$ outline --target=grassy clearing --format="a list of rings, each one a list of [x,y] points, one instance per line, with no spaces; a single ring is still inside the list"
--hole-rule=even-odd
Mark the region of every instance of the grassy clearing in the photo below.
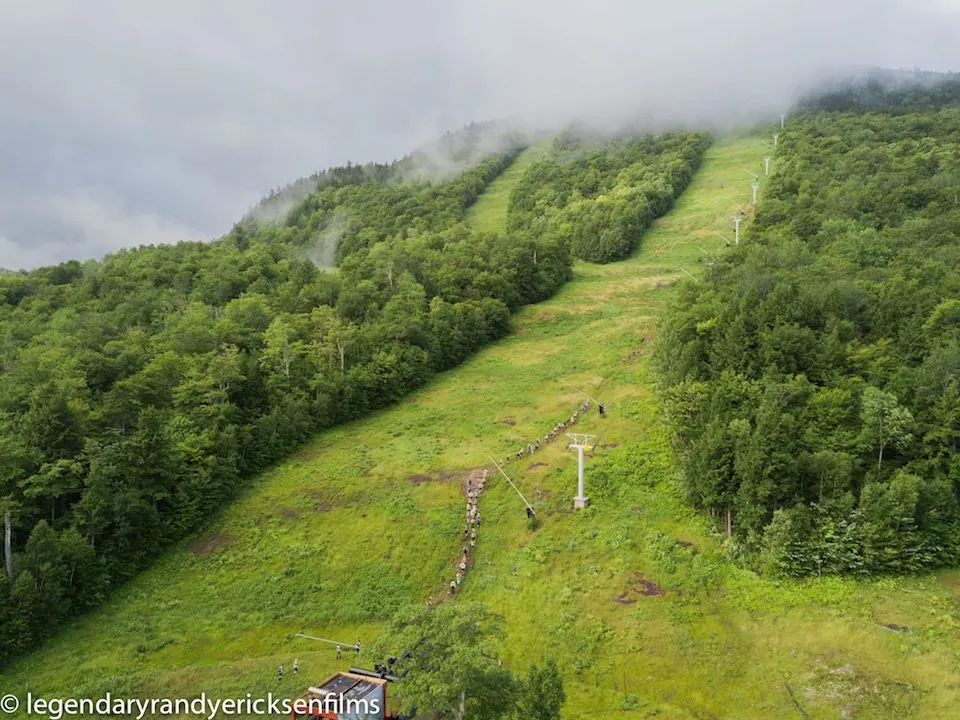
[[[468,209],[467,220],[477,232],[502,232],[505,228],[509,198],[511,193],[531,163],[542,157],[549,151],[551,140],[546,140],[526,149],[495,181],[490,184],[484,194]]]
[[[647,355],[659,315],[683,269],[696,274],[699,258],[723,244],[712,232],[726,229],[735,201],[750,198],[746,167],[754,167],[767,145],[754,137],[719,141],[674,211],[654,228],[631,260],[605,266],[576,265],[576,278],[549,302],[526,308],[515,319],[516,332],[388,411],[319,436],[298,454],[262,477],[201,536],[180,546],[96,611],[5,672],[0,690],[81,696],[107,691],[143,696],[238,695],[277,690],[276,666],[288,665],[283,689],[293,695],[351,660],[336,661],[331,648],[291,637],[295,631],[367,643],[377,638],[383,618],[402,600],[424,601],[452,579],[464,512],[458,480],[471,469],[511,453],[571,414],[581,400],[561,379],[604,399],[611,409],[605,421],[590,411],[577,428],[597,434],[604,446],[588,463],[589,510],[573,513],[576,456],[556,443],[508,468],[545,521],[539,532],[528,531],[522,505],[504,481],[493,480],[481,501],[483,521],[475,564],[462,593],[506,615],[509,631],[502,660],[517,671],[551,653],[567,676],[567,718],[802,718],[827,718],[952,717],[960,697],[960,573],[860,582],[831,579],[776,584],[723,561],[721,539],[681,501],[650,381]],[[509,195],[495,186],[501,200],[478,202],[479,216],[493,226]],[[297,655],[302,676],[292,680],[288,666]],[[882,624],[910,627],[907,633],[892,632]]]

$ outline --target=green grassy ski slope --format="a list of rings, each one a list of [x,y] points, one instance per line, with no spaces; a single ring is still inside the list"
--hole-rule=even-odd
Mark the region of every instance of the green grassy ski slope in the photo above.
[[[766,581],[721,559],[722,537],[712,534],[705,519],[687,510],[676,490],[676,472],[660,423],[647,360],[657,319],[685,270],[696,275],[700,257],[717,249],[737,201],[749,200],[749,176],[766,150],[766,141],[750,137],[717,141],[690,187],[628,261],[602,266],[576,265],[576,277],[548,302],[525,308],[515,318],[515,332],[388,411],[316,437],[294,457],[260,478],[200,537],[183,544],[93,612],[3,673],[0,694],[10,691],[83,696],[109,691],[144,697],[239,696],[277,691],[276,666],[289,666],[282,688],[292,696],[354,659],[337,662],[331,647],[291,637],[296,631],[369,644],[396,603],[442,594],[458,559],[464,507],[460,481],[467,473],[541,436],[580,405],[580,396],[561,380],[609,403],[609,418],[586,413],[577,430],[599,434],[601,446],[587,464],[587,490],[594,503],[585,512],[572,512],[577,459],[557,441],[507,469],[537,508],[544,527],[528,530],[521,502],[505,482],[492,479],[480,502],[483,518],[477,552],[461,594],[505,615],[509,634],[502,651],[505,665],[519,671],[548,654],[558,658],[567,680],[566,718],[832,718],[952,718],[960,701],[960,574],[861,582],[826,578],[803,583]],[[496,228],[503,220],[513,167],[474,208],[474,226]],[[300,659],[300,677],[288,673],[293,657]],[[882,625],[908,626],[909,632],[896,632]]]
[[[489,185],[484,193],[468,210],[467,220],[477,232],[501,232],[505,229],[510,195],[529,166],[536,160],[546,155],[550,148],[552,140],[545,140],[524,150],[516,160],[495,180]]]

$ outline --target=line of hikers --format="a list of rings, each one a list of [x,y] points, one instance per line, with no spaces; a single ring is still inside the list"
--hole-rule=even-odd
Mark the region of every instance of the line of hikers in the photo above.
[[[464,544],[462,548],[462,556],[455,576],[449,586],[449,594],[454,595],[465,577],[469,564],[469,555],[476,546],[477,533],[481,520],[478,504],[479,496],[486,482],[488,470],[484,469],[481,477],[477,479],[477,488],[473,483],[473,476],[467,478],[466,524],[462,536]],[[572,415],[570,419],[558,423],[543,439],[544,444],[555,438],[561,431],[576,423],[580,415],[586,412],[590,405],[590,400],[586,398]],[[519,459],[527,455],[531,455],[541,448],[541,442],[539,438],[516,452],[515,457]],[[598,410],[601,416],[605,417],[605,408],[603,404],[598,404]],[[532,512],[528,506],[527,511],[528,518],[532,516]],[[503,458],[503,464],[507,463],[510,457]],[[432,601],[428,599],[428,605],[432,605]],[[466,544],[469,538],[469,546]]]
[[[543,445],[554,439],[557,435],[568,427],[576,423],[580,415],[586,412],[589,408],[590,404],[590,400],[584,400],[581,404],[578,410],[573,413],[569,420],[561,421],[548,433],[543,437]],[[539,438],[515,453],[515,459],[519,459],[531,455],[541,448],[541,442]],[[605,409],[603,404],[599,404],[598,408],[601,416],[605,416]],[[504,458],[503,465],[508,462],[510,458]]]
[[[282,682],[283,678],[284,670],[284,666],[281,664],[278,669],[278,673],[277,677],[278,683]],[[294,674],[299,674],[299,662],[298,658],[294,658],[293,665],[293,670]]]
[[[462,537],[464,544],[462,548],[462,556],[454,579],[450,582],[449,593],[453,596],[465,577],[468,567],[469,555],[476,546],[477,534],[481,522],[481,518],[478,503],[479,497],[486,483],[488,469],[483,469],[481,477],[477,478],[477,485],[474,487],[474,477],[468,477],[467,484],[466,523]],[[469,546],[466,544],[469,537]]]
[[[353,646],[348,645],[347,649],[359,654],[362,646],[358,640]],[[337,661],[341,659],[343,650],[341,643],[337,642],[336,645],[336,655]],[[278,669],[277,677],[278,683],[282,682],[284,673],[284,665],[281,664]],[[299,674],[299,659],[294,657],[292,668],[295,675]]]

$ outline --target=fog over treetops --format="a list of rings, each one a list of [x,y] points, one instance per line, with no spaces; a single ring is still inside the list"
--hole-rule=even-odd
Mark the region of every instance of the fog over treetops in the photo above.
[[[94,257],[126,246],[217,237],[269,190],[324,167],[349,161],[391,160],[469,121],[505,117],[530,126],[556,126],[576,117],[610,125],[637,118],[652,124],[722,126],[778,113],[803,89],[824,77],[863,66],[957,70],[954,55],[960,36],[960,3],[955,0],[807,0],[800,2],[682,0],[660,4],[621,0],[495,0],[467,3],[415,0],[397,3],[354,0],[349,3],[243,0],[227,5],[206,0],[129,3],[118,0],[9,0],[0,11],[0,267],[21,268]]]

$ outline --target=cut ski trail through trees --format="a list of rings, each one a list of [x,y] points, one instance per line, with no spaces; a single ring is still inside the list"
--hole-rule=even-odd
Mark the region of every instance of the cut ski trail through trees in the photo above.
[[[744,204],[752,194],[746,169],[758,167],[771,141],[765,136],[721,139],[708,150],[702,167],[671,213],[656,223],[631,259],[601,267],[576,263],[574,278],[549,301],[522,309],[514,318],[515,331],[385,412],[322,434],[252,484],[203,534],[182,543],[93,612],[76,620],[40,649],[3,671],[0,692],[30,690],[36,695],[98,697],[107,692],[142,697],[239,697],[277,692],[276,668],[299,657],[299,678],[286,677],[279,691],[294,695],[346,665],[328,648],[293,637],[296,632],[358,641],[368,648],[401,602],[421,603],[451,580],[451,556],[463,528],[464,500],[459,481],[471,470],[516,451],[567,417],[583,398],[560,379],[611,405],[605,420],[591,410],[578,421],[578,431],[597,435],[602,446],[586,466],[587,511],[573,513],[577,458],[558,441],[507,468],[544,523],[536,533],[528,529],[523,502],[502,478],[490,473],[481,501],[482,533],[461,595],[505,616],[508,635],[500,653],[506,667],[523,674],[529,663],[554,655],[564,673],[568,698],[563,717],[762,718],[797,716],[785,679],[811,717],[837,717],[851,703],[857,717],[948,717],[957,702],[955,632],[942,624],[960,587],[956,572],[868,583],[831,579],[786,584],[767,581],[722,560],[705,519],[686,507],[673,482],[676,472],[660,423],[647,360],[658,317],[685,271],[697,274],[700,259],[722,245],[715,232],[725,232],[735,209],[731,197]],[[478,208],[497,217],[510,192],[500,192],[498,200]],[[878,621],[912,628],[900,635],[877,626]]]

